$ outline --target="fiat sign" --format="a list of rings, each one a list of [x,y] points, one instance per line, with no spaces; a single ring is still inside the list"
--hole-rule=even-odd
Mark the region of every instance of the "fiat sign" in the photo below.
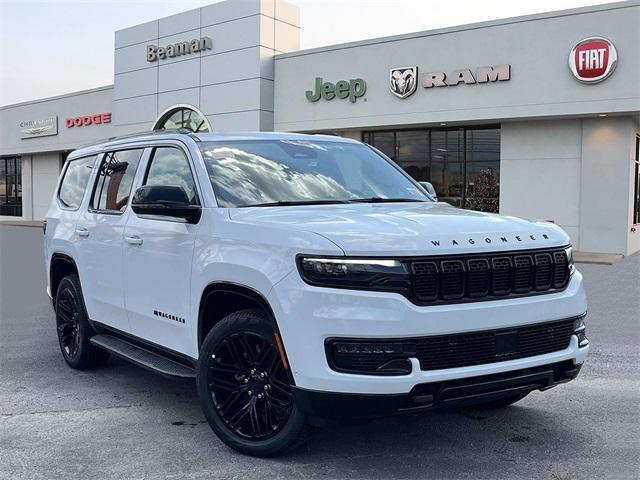
[[[580,81],[586,83],[596,83],[604,80],[614,71],[617,61],[617,52],[615,47],[612,42],[605,38],[601,37],[589,37],[578,42],[573,48],[569,56],[569,66],[574,76]]]

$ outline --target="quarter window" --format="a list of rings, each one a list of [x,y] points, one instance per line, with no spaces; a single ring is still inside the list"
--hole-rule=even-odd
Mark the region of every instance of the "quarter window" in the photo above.
[[[58,198],[63,207],[70,209],[77,210],[81,204],[88,181],[96,159],[96,155],[77,159],[71,160],[66,168],[58,194]]]
[[[95,210],[113,212],[121,212],[125,210],[128,201],[136,171],[143,151],[142,149],[132,149],[106,153],[102,162],[98,173],[91,204],[91,208]]]
[[[179,186],[184,190],[192,205],[197,205],[198,201],[197,192],[194,180],[187,157],[181,149],[172,147],[159,147],[155,149],[145,178],[144,185],[150,185]]]

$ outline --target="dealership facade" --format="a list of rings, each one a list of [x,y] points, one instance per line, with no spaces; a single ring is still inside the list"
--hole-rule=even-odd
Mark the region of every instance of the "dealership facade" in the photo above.
[[[57,176],[70,150],[106,138],[154,129],[184,127],[196,131],[269,130],[327,133],[364,140],[385,153],[417,179],[434,184],[440,199],[461,207],[552,221],[566,229],[578,251],[629,254],[640,250],[640,2],[632,1],[505,19],[300,51],[299,9],[281,0],[226,1],[115,32],[114,85],[0,107],[0,221],[43,219],[55,187]]]

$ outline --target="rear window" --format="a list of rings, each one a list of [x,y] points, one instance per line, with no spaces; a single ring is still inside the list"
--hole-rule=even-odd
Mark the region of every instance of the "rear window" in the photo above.
[[[70,160],[65,171],[58,194],[58,199],[62,206],[67,209],[77,210],[82,202],[91,172],[95,163],[96,155]]]

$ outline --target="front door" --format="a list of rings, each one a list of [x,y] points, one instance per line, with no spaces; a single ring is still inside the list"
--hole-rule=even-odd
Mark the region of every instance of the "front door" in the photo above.
[[[191,323],[198,320],[190,317],[190,285],[194,246],[198,225],[190,224],[180,219],[139,215],[132,213],[127,223],[124,233],[124,277],[125,305],[128,313],[133,335],[186,355],[193,355]],[[200,204],[188,154],[178,146],[155,147],[150,156],[145,175],[141,185],[169,185],[182,187],[194,205]]]
[[[128,149],[104,154],[91,191],[88,209],[77,222],[75,230],[80,277],[86,308],[91,319],[126,332],[130,330],[124,306],[122,269],[123,239],[124,228],[130,214],[128,206],[132,186],[143,149]]]

